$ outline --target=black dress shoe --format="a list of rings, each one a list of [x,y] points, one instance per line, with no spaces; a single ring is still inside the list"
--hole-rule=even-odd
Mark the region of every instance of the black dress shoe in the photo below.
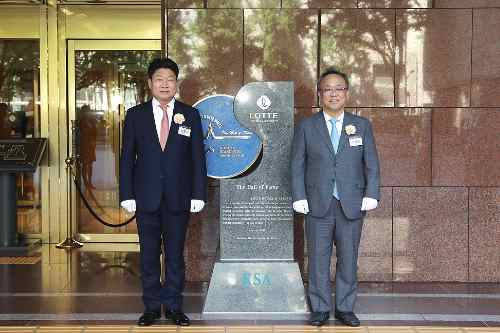
[[[188,326],[190,325],[190,321],[188,317],[182,312],[180,311],[176,311],[166,310],[165,313],[165,318],[171,320],[175,325],[182,326]]]
[[[341,312],[335,311],[335,318],[345,325],[353,327],[357,327],[360,326],[360,322],[356,315],[352,312]]]
[[[152,311],[145,311],[141,316],[138,321],[138,325],[141,326],[150,326],[154,324],[156,320],[160,318],[161,316],[160,312]]]
[[[330,314],[329,312],[312,312],[311,315],[310,320],[310,324],[313,326],[321,326],[323,325],[329,320]]]

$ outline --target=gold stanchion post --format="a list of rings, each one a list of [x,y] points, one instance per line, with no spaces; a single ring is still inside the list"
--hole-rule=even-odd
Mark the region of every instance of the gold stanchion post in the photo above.
[[[73,238],[73,224],[72,222],[73,204],[71,188],[72,180],[73,182],[72,176],[77,177],[77,173],[73,171],[78,162],[78,140],[79,142],[78,133],[78,128],[77,121],[71,120],[72,126],[71,128],[73,137],[72,138],[72,151],[71,155],[65,159],[65,166],[67,178],[67,192],[69,205],[68,214],[68,235],[66,239],[60,243],[56,245],[56,248],[69,250],[76,248],[81,248],[84,244]]]

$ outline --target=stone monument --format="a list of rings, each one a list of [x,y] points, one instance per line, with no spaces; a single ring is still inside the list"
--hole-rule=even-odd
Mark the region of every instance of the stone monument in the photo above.
[[[230,105],[231,96],[215,96],[211,102],[210,97],[196,104],[201,113],[204,130],[208,174],[218,174],[220,181],[220,258],[214,267],[202,315],[204,319],[305,319],[308,313],[306,297],[298,265],[293,260],[293,216],[289,169],[291,146],[293,134],[293,82],[256,82],[245,85],[235,97],[231,107],[224,109],[221,104]],[[237,122],[233,123],[230,117],[235,117]],[[237,170],[234,165],[241,165]]]

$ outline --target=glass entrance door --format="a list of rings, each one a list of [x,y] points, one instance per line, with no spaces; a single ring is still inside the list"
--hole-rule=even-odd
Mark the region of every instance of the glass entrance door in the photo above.
[[[0,39],[0,139],[19,139],[40,137],[40,62],[39,39]],[[17,231],[24,234],[38,234],[42,233],[41,212],[41,180],[40,167],[33,173],[17,173]]]
[[[138,241],[135,221],[123,226],[132,216],[119,208],[119,158],[121,146],[121,132],[126,109],[150,99],[147,83],[147,67],[152,59],[160,56],[161,44],[159,40],[136,40],[132,41],[116,40],[70,40],[68,44],[68,101],[69,119],[77,120],[79,132],[79,170],[77,175],[79,191],[75,191],[74,202],[76,223],[81,240],[91,242],[134,242]]]

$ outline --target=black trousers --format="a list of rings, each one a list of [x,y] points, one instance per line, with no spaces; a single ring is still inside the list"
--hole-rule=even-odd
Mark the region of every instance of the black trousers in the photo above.
[[[182,310],[182,295],[185,279],[185,264],[183,252],[189,218],[189,212],[173,212],[168,210],[168,205],[163,198],[159,208],[156,212],[137,212],[137,222],[140,246],[140,252],[143,293],[143,300],[146,311],[160,311],[162,303],[169,310],[178,311]],[[161,271],[160,257],[162,243],[164,252],[165,281],[160,283]]]

